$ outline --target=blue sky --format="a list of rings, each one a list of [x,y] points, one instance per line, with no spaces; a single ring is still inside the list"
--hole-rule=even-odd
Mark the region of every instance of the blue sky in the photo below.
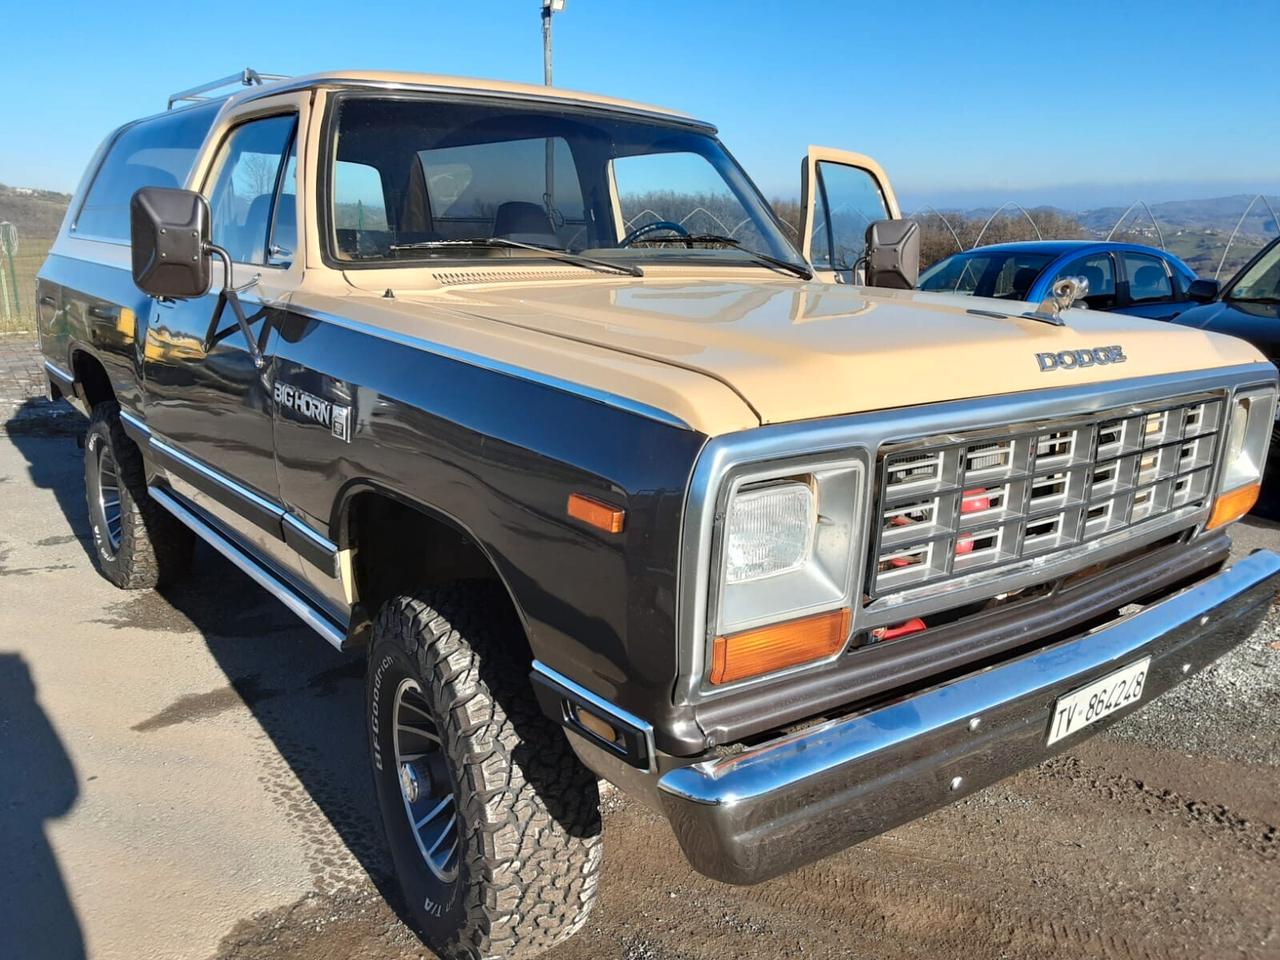
[[[728,145],[769,195],[796,195],[799,159],[810,142],[869,152],[887,167],[908,209],[923,202],[964,206],[1008,198],[1076,207],[1280,189],[1280,131],[1275,100],[1280,70],[1268,44],[1280,35],[1280,3],[1270,0],[1207,3],[1179,0],[950,2],[802,2],[798,0],[571,0],[554,22],[557,84],[673,106],[715,121]],[[539,0],[420,0],[413,2],[220,2],[189,7],[168,2],[58,2],[6,4],[0,74],[0,183],[71,190],[99,138],[120,122],[163,108],[168,92],[248,66],[285,74],[358,67],[416,70],[541,81]]]

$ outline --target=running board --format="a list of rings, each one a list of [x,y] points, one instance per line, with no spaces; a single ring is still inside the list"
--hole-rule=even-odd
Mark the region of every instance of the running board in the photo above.
[[[335,648],[342,650],[346,640],[346,633],[330,619],[320,612],[299,593],[245,553],[242,549],[181,503],[171,492],[156,486],[149,486],[148,491],[151,497],[243,572],[282,603]]]

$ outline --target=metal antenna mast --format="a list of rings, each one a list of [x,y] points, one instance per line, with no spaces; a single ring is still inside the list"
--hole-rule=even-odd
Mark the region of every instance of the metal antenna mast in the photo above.
[[[544,72],[544,84],[549,87],[553,84],[552,50],[552,16],[564,10],[566,0],[542,0],[541,16],[542,28]],[[554,144],[551,138],[547,138],[545,144],[545,182],[544,203],[548,214],[555,226],[554,167]]]

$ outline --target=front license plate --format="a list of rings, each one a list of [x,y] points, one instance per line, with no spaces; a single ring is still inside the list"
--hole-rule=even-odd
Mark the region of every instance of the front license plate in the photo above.
[[[1046,744],[1050,745],[1141,699],[1151,658],[1147,658],[1112,673],[1086,686],[1063,696],[1056,701]]]

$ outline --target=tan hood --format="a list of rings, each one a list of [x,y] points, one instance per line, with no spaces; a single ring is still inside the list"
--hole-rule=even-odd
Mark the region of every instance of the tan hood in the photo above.
[[[727,432],[744,426],[744,412],[765,424],[990,395],[1250,363],[1261,355],[1241,340],[1120,314],[1072,310],[1063,314],[1066,326],[1008,315],[1032,308],[1024,303],[754,278],[469,285],[418,293],[396,291],[397,314],[430,306],[493,322],[500,340],[533,343],[549,333],[586,383],[602,349],[640,366],[605,385],[634,399],[670,410],[706,433]],[[1037,354],[1119,346],[1126,360],[1043,372]],[[718,390],[716,407],[735,393],[743,406],[738,415],[671,409],[674,391],[691,401],[689,382],[699,374],[716,382],[699,386],[699,394]],[[547,355],[545,338],[524,360]],[[465,335],[472,344],[483,328],[471,324]]]

